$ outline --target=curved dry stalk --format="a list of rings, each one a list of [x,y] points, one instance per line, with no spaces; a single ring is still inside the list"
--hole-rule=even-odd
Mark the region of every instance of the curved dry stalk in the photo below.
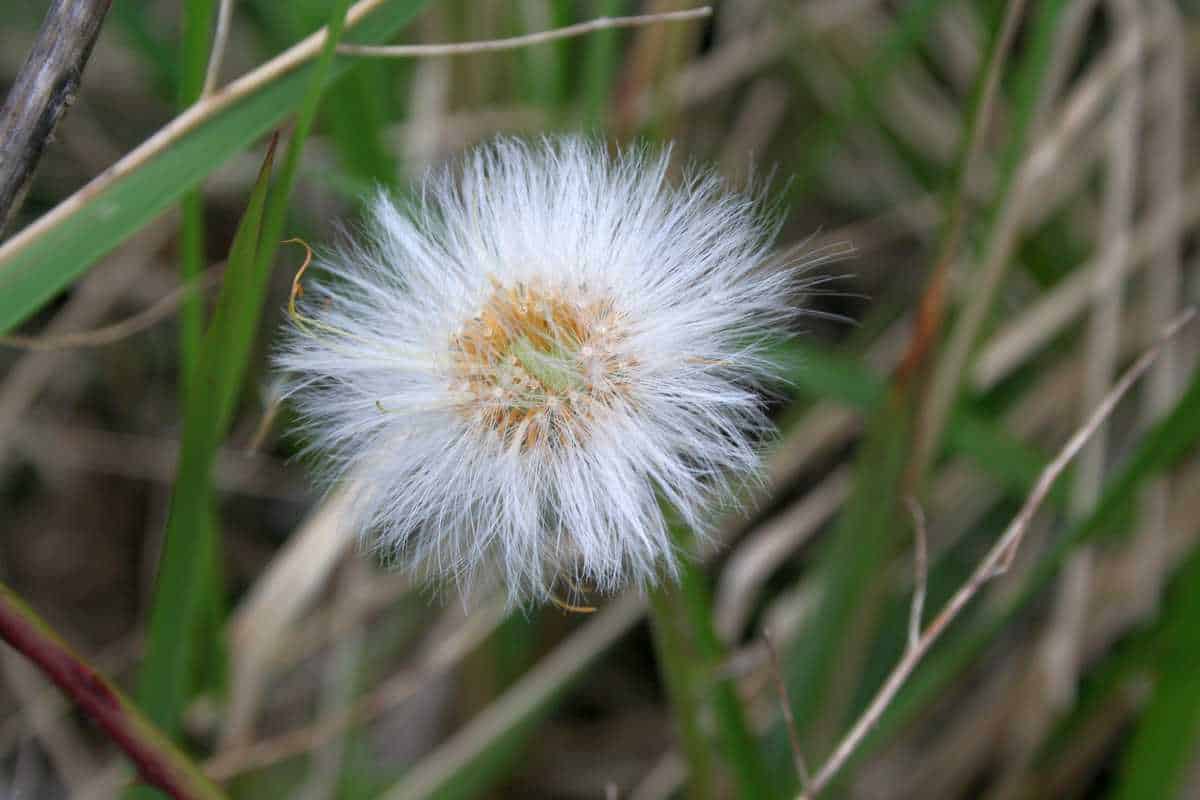
[[[89,331],[36,336],[10,335],[0,336],[0,346],[12,347],[30,351],[41,352],[80,348],[99,347],[115,343],[145,330],[170,316],[190,296],[197,292],[203,292],[217,285],[223,274],[224,264],[213,267],[195,279],[179,286],[139,313],[113,324]]]
[[[458,43],[402,45],[366,45],[348,44],[338,45],[337,54],[364,57],[393,58],[436,57],[510,50],[574,37],[606,29],[637,27],[659,23],[685,21],[704,18],[712,16],[712,7],[704,7],[680,11],[621,17],[602,17],[560,28],[508,38]]]
[[[1006,572],[1034,516],[1062,473],[1095,432],[1107,419],[1117,404],[1138,379],[1154,364],[1172,338],[1196,316],[1194,307],[1180,315],[1165,328],[1157,342],[1130,367],[1098,406],[1041,473],[1023,506],[967,580],[953,595],[915,641],[910,642],[901,658],[867,707],[797,799],[813,800],[841,769],[876,724],[922,659],[948,627],[986,583]]]

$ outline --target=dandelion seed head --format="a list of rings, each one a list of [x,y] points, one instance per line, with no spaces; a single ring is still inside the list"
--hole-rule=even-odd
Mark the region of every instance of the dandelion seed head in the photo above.
[[[355,525],[374,546],[402,566],[469,591],[482,583],[501,582],[513,604],[546,599],[584,587],[603,592],[652,583],[674,572],[677,556],[662,506],[704,536],[716,507],[735,500],[740,484],[755,477],[761,446],[771,429],[764,412],[764,390],[776,377],[765,342],[783,333],[797,314],[800,265],[770,262],[777,222],[756,196],[732,192],[715,175],[695,169],[675,183],[668,179],[668,154],[635,148],[612,156],[602,144],[567,138],[530,144],[503,139],[475,150],[460,163],[431,172],[405,208],[385,193],[375,196],[360,234],[320,258],[325,279],[311,279],[298,307],[305,324],[292,325],[277,356],[313,450],[319,452],[333,480],[348,479],[355,494]]]

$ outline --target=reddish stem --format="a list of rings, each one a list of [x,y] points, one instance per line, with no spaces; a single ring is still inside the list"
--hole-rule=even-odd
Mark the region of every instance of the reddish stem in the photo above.
[[[113,742],[130,757],[145,782],[162,790],[177,800],[214,800],[225,797],[220,789],[210,781],[106,678],[80,658],[24,603],[6,587],[0,584],[0,637],[32,662],[102,728]]]

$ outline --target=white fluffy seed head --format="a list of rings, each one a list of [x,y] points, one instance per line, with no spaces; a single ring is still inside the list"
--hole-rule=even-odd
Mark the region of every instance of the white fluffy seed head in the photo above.
[[[630,584],[646,586],[674,571],[677,557],[661,505],[668,502],[684,523],[703,533],[714,504],[733,498],[736,483],[756,472],[760,442],[769,431],[760,390],[774,376],[762,345],[793,317],[799,269],[767,264],[777,225],[756,197],[733,193],[709,172],[693,171],[675,185],[668,180],[668,156],[635,149],[612,156],[600,143],[570,138],[529,144],[501,139],[426,177],[404,209],[384,193],[374,197],[361,238],[322,258],[327,280],[310,282],[278,358],[314,449],[324,455],[335,479],[352,475],[356,527],[397,563],[438,580],[455,579],[464,590],[499,580],[513,605],[588,590],[611,592]]]

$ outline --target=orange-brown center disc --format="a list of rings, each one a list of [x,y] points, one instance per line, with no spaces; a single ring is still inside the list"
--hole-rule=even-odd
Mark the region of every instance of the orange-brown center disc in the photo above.
[[[451,347],[462,399],[461,408],[474,419],[494,429],[510,445],[526,450],[541,442],[554,443],[582,439],[597,404],[608,405],[626,384],[628,365],[613,352],[619,340],[619,320],[610,301],[589,298],[582,286],[558,290],[530,284],[503,285],[493,279],[493,291],[479,312],[471,318],[453,335]]]

